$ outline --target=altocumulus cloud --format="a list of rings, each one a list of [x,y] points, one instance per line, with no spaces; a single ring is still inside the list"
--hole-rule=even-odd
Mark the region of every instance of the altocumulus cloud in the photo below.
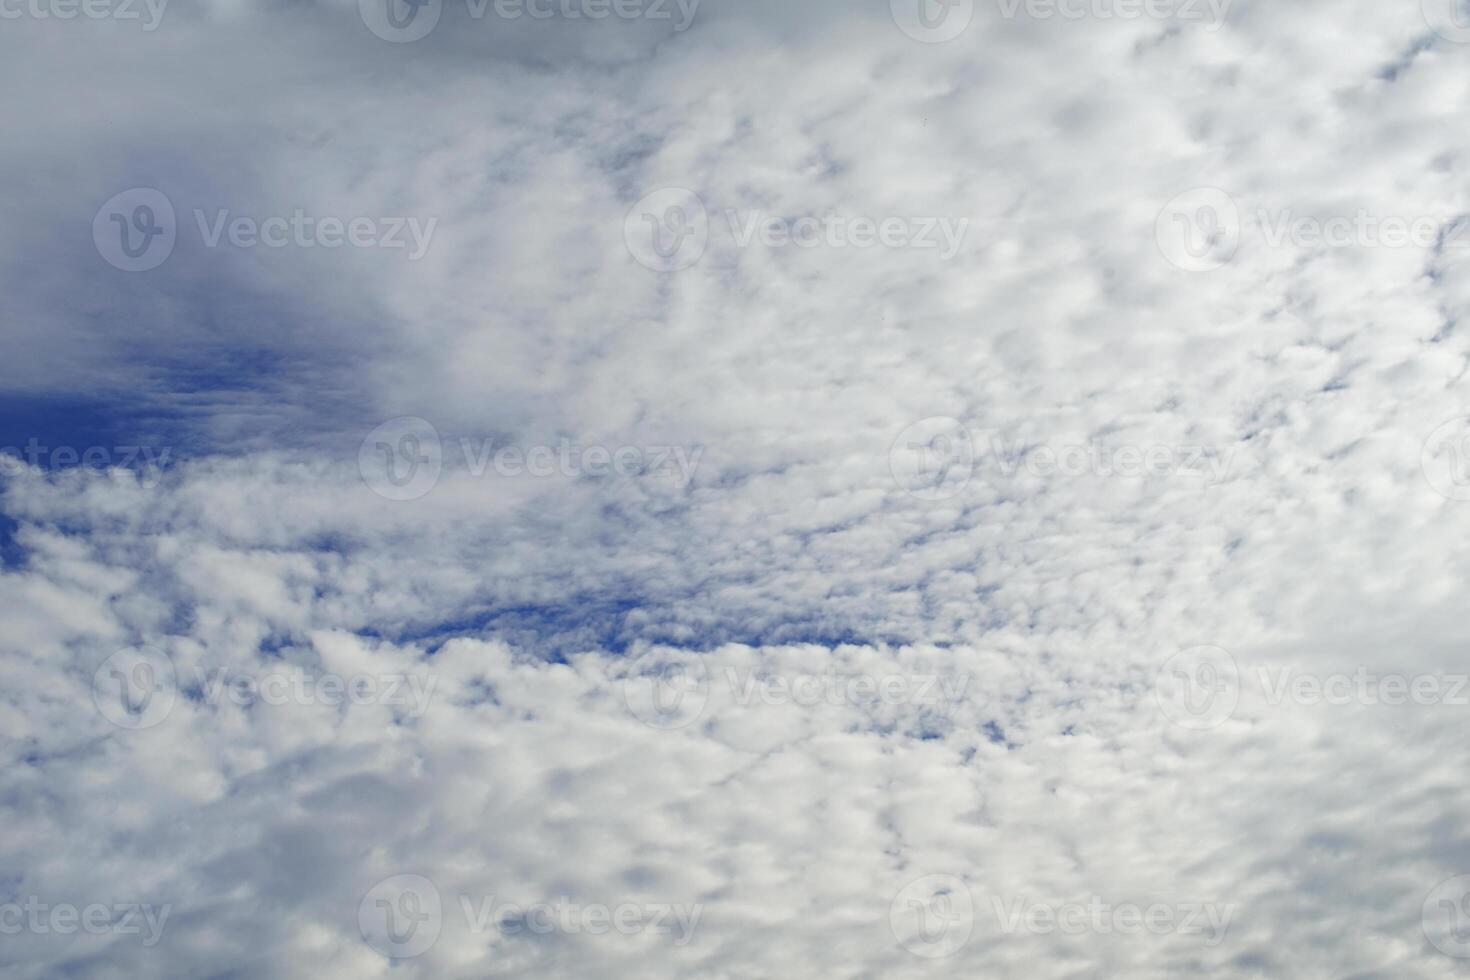
[[[0,309],[9,355],[0,366],[0,807],[0,968],[13,977],[762,976],[1453,977],[1470,957],[1470,799],[1456,763],[1466,730],[1464,584],[1470,577],[1470,400],[1466,391],[1470,150],[1457,119],[1470,76],[1470,27],[1435,0],[1191,4],[920,2],[382,2],[100,4],[0,3],[4,122]]]

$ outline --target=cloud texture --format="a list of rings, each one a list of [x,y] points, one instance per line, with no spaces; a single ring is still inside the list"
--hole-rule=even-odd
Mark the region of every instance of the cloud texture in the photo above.
[[[0,25],[4,125],[0,311],[10,355],[0,367],[0,623],[0,969],[15,977],[1260,977],[1449,978],[1470,958],[1464,745],[1470,464],[1467,382],[1470,31],[1434,0],[1192,4],[704,0],[703,4],[549,5],[430,3],[420,40],[388,40],[406,5],[203,2],[66,20],[28,0]],[[167,199],[171,252],[143,272],[115,249],[166,217],[136,211],[140,187]],[[51,911],[107,906],[91,930]]]

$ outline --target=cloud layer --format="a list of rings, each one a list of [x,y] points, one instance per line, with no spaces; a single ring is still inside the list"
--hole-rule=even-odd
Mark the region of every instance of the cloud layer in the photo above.
[[[0,311],[12,355],[0,370],[0,708],[0,968],[17,977],[567,976],[1454,977],[1463,967],[1470,850],[1458,760],[1470,699],[1461,653],[1470,485],[1465,332],[1469,150],[1457,114],[1470,82],[1470,32],[1434,1],[1272,4],[773,2],[495,4],[203,3],[62,19],[60,0],[27,0],[0,29],[5,131]]]

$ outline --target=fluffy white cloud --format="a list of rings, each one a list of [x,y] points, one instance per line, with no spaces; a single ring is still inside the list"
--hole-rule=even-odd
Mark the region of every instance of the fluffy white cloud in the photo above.
[[[1470,951],[1452,932],[1470,859],[1456,751],[1465,732],[1466,430],[1466,143],[1455,114],[1470,76],[1470,48],[1434,33],[1419,3],[1229,3],[1223,22],[1114,16],[1132,5],[960,4],[973,18],[954,40],[926,44],[887,3],[702,2],[691,20],[502,17],[448,2],[428,37],[399,45],[374,37],[353,3],[168,8],[155,31],[125,20],[18,17],[0,34],[6,149],[3,313],[12,351],[0,387],[16,414],[0,443],[48,442],[41,464],[5,466],[0,584],[1,965],[10,976],[1180,976],[1454,977]],[[101,203],[138,185],[163,190],[177,213],[175,250],[149,273],[110,267],[89,233]],[[169,448],[164,473],[68,463],[33,405],[78,391],[110,421],[88,446]],[[322,221],[418,219],[425,250],[323,245]],[[311,219],[311,247],[208,244],[227,217]],[[683,214],[638,202],[679,187]]]

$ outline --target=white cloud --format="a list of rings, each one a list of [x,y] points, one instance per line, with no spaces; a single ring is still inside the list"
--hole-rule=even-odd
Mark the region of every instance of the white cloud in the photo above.
[[[687,32],[658,21],[476,20],[455,3],[422,42],[380,42],[350,4],[172,7],[146,36],[123,23],[18,19],[0,40],[5,75],[26,96],[5,106],[5,214],[6,403],[82,391],[115,423],[110,445],[172,450],[165,473],[6,467],[0,509],[17,526],[0,581],[0,802],[0,929],[31,904],[169,907],[159,936],[26,925],[0,943],[0,966],[15,976],[933,976],[1452,976],[1461,967],[1436,886],[1470,871],[1456,758],[1466,707],[1274,699],[1279,674],[1456,676],[1470,509],[1454,497],[1458,441],[1430,436],[1464,416],[1466,264],[1455,248],[1273,241],[1281,216],[1456,220],[1466,214],[1464,135],[1454,123],[1470,50],[1435,36],[1416,4],[1234,2],[1219,30],[1168,21],[1009,17],[984,2],[956,40],[928,45],[903,32],[883,4],[703,2]],[[421,260],[379,249],[206,249],[191,223],[224,207],[239,215],[437,219]],[[134,185],[159,187],[182,216],[176,250],[152,273],[125,274],[96,255],[90,234],[97,205]],[[663,473],[508,475],[484,464],[483,447],[679,448],[698,461],[688,485]],[[624,242],[634,204],[667,186],[694,191],[709,221],[699,260],[676,274],[650,271]],[[410,501],[385,500],[358,468],[363,439],[386,419],[429,419],[443,449],[442,473]],[[403,874],[429,880],[442,903],[433,946],[394,965],[359,928],[364,895]],[[1093,904],[1229,913],[1224,935],[1005,927],[997,911]],[[1223,647],[1238,668],[1235,711],[1179,726],[1156,698],[1156,674],[1179,652]],[[786,227],[966,227],[955,249],[742,243],[736,230],[766,216]],[[98,667],[126,649],[153,649],[176,671],[167,717],[132,730],[112,724],[93,698],[142,696]],[[1158,221],[1168,202],[1201,186],[1226,194],[1239,222],[1223,228]],[[971,937],[936,963],[914,917],[935,880],[966,889],[927,909]],[[678,725],[651,724],[635,686],[653,676],[683,691]],[[1183,269],[1173,230],[1219,235],[1200,272]],[[932,417],[973,451],[899,440]],[[1,441],[70,440],[19,413]],[[1151,476],[1116,473],[1123,448],[1171,460]],[[598,907],[643,925],[595,936],[582,928]],[[894,482],[949,463],[935,494]],[[957,684],[939,704],[893,678]],[[422,913],[398,891],[368,915]],[[1184,672],[1190,697],[1207,697],[1219,676]]]

